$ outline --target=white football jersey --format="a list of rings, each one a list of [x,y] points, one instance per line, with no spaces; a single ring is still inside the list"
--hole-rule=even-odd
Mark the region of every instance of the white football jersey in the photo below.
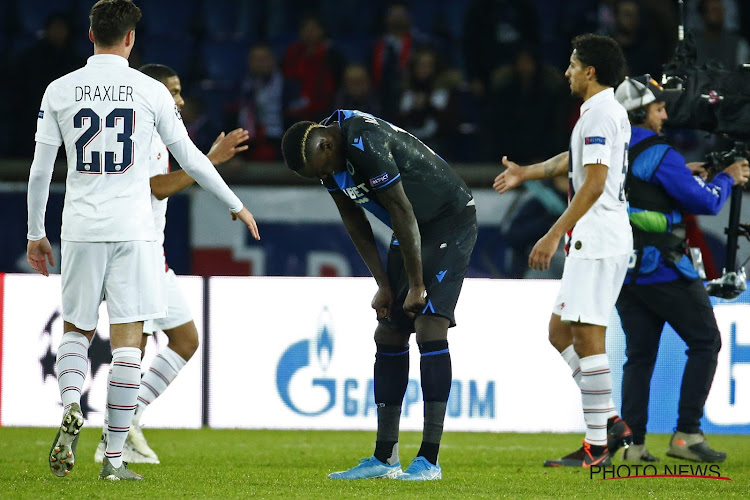
[[[158,134],[154,133],[151,145],[151,152],[149,161],[150,165],[149,170],[149,178],[159,175],[166,174],[170,171],[169,155],[168,150]],[[165,237],[164,232],[166,225],[166,218],[168,198],[160,200],[151,194],[151,203],[156,236],[158,245],[163,245]]]
[[[117,55],[101,54],[89,57],[87,65],[52,82],[45,91],[38,119],[36,141],[55,146],[65,145],[68,166],[61,238],[70,241],[109,241],[156,240],[150,195],[149,158],[155,130],[166,144],[173,144],[188,135],[171,94],[162,83],[128,66],[127,60]]]
[[[582,104],[580,117],[571,134],[569,176],[569,199],[573,197],[585,180],[585,164],[602,164],[607,166],[608,170],[604,192],[576,224],[569,236],[569,257],[596,259],[631,253],[633,243],[624,190],[628,164],[627,153],[631,130],[626,110],[615,100],[613,88],[608,88],[594,95]]]

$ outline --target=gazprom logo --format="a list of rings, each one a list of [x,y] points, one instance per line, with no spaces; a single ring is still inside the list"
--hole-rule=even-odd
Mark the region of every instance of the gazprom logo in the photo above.
[[[321,314],[317,336],[314,340],[308,339],[302,340],[291,345],[282,355],[277,367],[276,378],[277,389],[282,400],[291,410],[302,415],[311,416],[320,415],[330,410],[336,404],[336,383],[335,379],[319,376],[326,372],[332,358],[334,349],[329,310],[325,307]],[[319,408],[300,408],[294,401],[291,395],[293,386],[297,385],[297,377],[301,382],[305,373],[310,377],[308,381],[316,393],[324,393]]]
[[[342,370],[342,364],[346,365],[347,353],[341,351],[336,359],[334,323],[329,309],[325,306],[320,313],[316,335],[312,338],[300,340],[291,344],[280,356],[276,370],[276,386],[280,398],[286,406],[296,414],[308,417],[316,417],[325,414],[342,416],[346,418],[369,417],[378,414],[374,399],[374,382],[372,378],[372,365],[350,365]],[[447,418],[496,418],[495,381],[461,380],[454,378],[446,414]],[[418,379],[409,378],[402,406],[402,415],[407,418],[421,407],[422,393]]]

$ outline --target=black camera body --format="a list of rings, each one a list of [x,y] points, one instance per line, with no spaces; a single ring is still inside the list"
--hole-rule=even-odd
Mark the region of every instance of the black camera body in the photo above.
[[[733,148],[727,151],[721,151],[711,152],[706,155],[706,163],[705,168],[710,172],[718,172],[726,168],[735,162],[744,159],[750,158],[750,154],[746,143],[739,141],[735,141]]]

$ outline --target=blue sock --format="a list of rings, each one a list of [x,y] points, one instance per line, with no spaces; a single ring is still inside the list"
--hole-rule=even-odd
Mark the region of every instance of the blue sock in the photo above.
[[[421,377],[424,405],[424,416],[423,439],[417,456],[422,456],[433,464],[437,464],[440,443],[442,435],[446,409],[452,381],[452,371],[451,360],[447,340],[425,342],[419,345],[421,356]]]
[[[401,406],[408,382],[409,360],[409,346],[397,346],[378,344],[374,369],[374,384],[375,400],[378,411],[378,428],[374,456],[383,463],[394,464],[398,462],[398,441]]]

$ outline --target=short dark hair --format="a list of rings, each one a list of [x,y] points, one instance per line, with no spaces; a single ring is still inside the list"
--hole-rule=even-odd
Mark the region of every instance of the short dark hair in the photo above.
[[[623,74],[626,64],[624,55],[620,46],[612,37],[587,33],[575,37],[572,42],[572,46],[576,53],[576,57],[584,66],[591,66],[595,68],[597,82],[602,85],[616,87],[624,78]]]
[[[91,30],[96,44],[106,47],[111,47],[117,44],[131,30],[135,29],[137,23],[142,17],[141,10],[130,0],[99,0],[92,7],[90,13]]]
[[[140,67],[139,71],[154,79],[166,84],[168,78],[178,76],[176,72],[171,68],[165,65],[159,64],[147,64]]]
[[[295,172],[299,172],[305,165],[305,160],[307,145],[307,138],[311,130],[317,126],[316,122],[308,121],[301,121],[292,125],[285,133],[282,139],[281,146],[283,156],[287,166]]]

